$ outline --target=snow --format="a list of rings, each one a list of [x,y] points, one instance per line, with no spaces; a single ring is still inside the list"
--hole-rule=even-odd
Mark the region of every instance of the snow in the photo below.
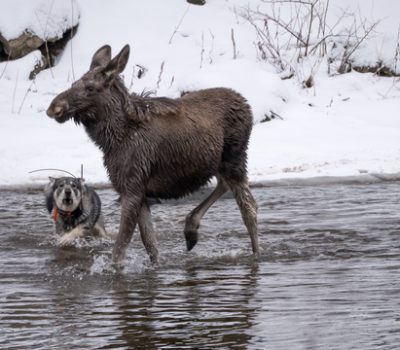
[[[34,82],[28,80],[28,74],[40,58],[39,52],[35,52],[19,60],[0,63],[0,186],[24,184],[43,184],[50,175],[57,176],[61,173],[50,171],[28,173],[34,169],[58,168],[80,175],[80,165],[84,163],[84,178],[93,183],[109,182],[102,161],[102,154],[90,140],[82,128],[70,122],[60,125],[46,116],[45,111],[55,95],[66,89],[88,69],[92,55],[102,44],[111,44],[114,56],[127,42],[131,45],[131,56],[124,74],[125,83],[132,91],[153,90],[160,96],[178,97],[181,91],[218,86],[231,87],[243,94],[252,106],[256,123],[250,140],[248,165],[251,182],[291,178],[305,178],[317,176],[352,176],[376,173],[381,174],[400,173],[400,84],[398,79],[377,77],[371,74],[352,73],[330,77],[326,70],[326,62],[322,62],[316,70],[312,63],[304,62],[297,77],[283,81],[273,65],[258,60],[254,43],[256,39],[254,29],[236,13],[248,5],[248,0],[208,0],[206,6],[192,6],[181,0],[137,2],[96,0],[75,0],[73,13],[81,15],[79,29],[72,42],[68,44],[56,67],[40,73]],[[355,1],[335,0],[336,10],[345,7],[359,8],[370,21],[383,20],[376,29],[373,40],[366,42],[355,57],[366,62],[380,59],[393,60],[396,45],[399,21],[396,17],[400,6],[397,0],[361,0]],[[10,13],[18,13],[18,19],[0,13],[0,33],[12,36],[26,29],[35,27],[37,8],[45,15],[50,7],[58,16],[52,16],[50,30],[57,34],[71,18],[71,2],[47,0],[26,2],[5,0],[2,5]],[[305,90],[300,83],[311,69],[315,70],[315,87]],[[281,117],[265,123],[259,122],[272,111]],[[145,67],[146,71],[140,80],[137,76],[139,66]],[[231,37],[232,28],[236,46],[236,60]],[[256,0],[252,4],[261,4]]]
[[[8,40],[14,39],[26,31],[36,35],[43,39],[52,38],[60,38],[69,27],[74,26],[78,23],[79,15],[75,0],[66,1],[64,0],[7,0],[2,1],[0,15],[0,33]]]
[[[29,77],[30,72],[32,71],[35,65],[41,63],[41,54],[39,50],[36,50],[18,60],[0,63],[0,75],[2,79],[17,82],[19,82],[19,80],[26,81]]]

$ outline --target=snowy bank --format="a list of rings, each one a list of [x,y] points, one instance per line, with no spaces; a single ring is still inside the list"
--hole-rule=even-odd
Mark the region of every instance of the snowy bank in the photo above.
[[[49,175],[61,175],[56,172],[28,172],[43,168],[59,168],[80,175],[80,165],[84,163],[84,177],[91,182],[108,182],[107,175],[102,163],[102,154],[88,138],[83,129],[70,122],[60,125],[47,117],[45,111],[55,95],[67,88],[88,69],[92,55],[104,43],[112,45],[114,55],[127,43],[131,44],[132,54],[124,75],[125,83],[132,91],[155,90],[158,96],[165,95],[177,98],[181,91],[218,86],[232,87],[244,95],[252,106],[256,123],[250,140],[248,165],[250,180],[255,182],[285,178],[301,178],[317,176],[353,176],[363,174],[400,173],[400,82],[394,78],[382,78],[369,74],[353,73],[329,77],[322,61],[321,68],[315,71],[315,85],[310,89],[303,89],[298,79],[281,80],[273,66],[256,58],[254,29],[236,13],[238,8],[247,6],[248,1],[242,0],[221,1],[209,0],[205,6],[192,6],[181,0],[138,2],[118,2],[84,0],[76,1],[80,12],[80,26],[76,35],[66,48],[56,67],[40,73],[34,82],[27,80],[26,74],[35,63],[35,53],[18,61],[0,63],[0,185],[43,184]],[[393,39],[399,24],[390,6],[400,7],[392,0],[384,0],[389,6],[378,6],[382,1],[357,2],[364,14],[374,13],[372,20],[383,17],[382,28]],[[393,42],[387,50],[373,41],[365,50],[380,50],[392,54]],[[265,123],[258,123],[272,111],[281,117]],[[8,26],[10,31],[17,30],[10,19],[3,26]],[[378,10],[371,12],[375,5]]]

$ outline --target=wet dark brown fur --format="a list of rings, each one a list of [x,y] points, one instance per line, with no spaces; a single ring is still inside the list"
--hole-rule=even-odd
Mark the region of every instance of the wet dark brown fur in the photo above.
[[[120,194],[122,207],[120,228],[113,253],[113,260],[118,265],[122,265],[127,245],[138,222],[143,242],[152,260],[156,262],[158,253],[146,197],[176,198],[189,194],[207,183],[215,175],[218,181],[215,191],[187,216],[184,230],[188,249],[192,249],[197,242],[200,220],[211,205],[228,190],[232,190],[251,238],[253,253],[258,253],[258,243],[256,223],[257,205],[249,190],[246,169],[247,147],[252,125],[252,115],[250,107],[244,98],[232,90],[224,88],[207,89],[189,93],[178,99],[142,97],[134,94],[130,95],[119,76],[125,67],[129,56],[129,46],[125,46],[117,56],[111,59],[111,48],[106,45],[94,54],[90,70],[68,90],[58,95],[48,109],[47,114],[61,123],[71,118],[82,124],[91,138],[104,153],[104,163],[114,188]]]

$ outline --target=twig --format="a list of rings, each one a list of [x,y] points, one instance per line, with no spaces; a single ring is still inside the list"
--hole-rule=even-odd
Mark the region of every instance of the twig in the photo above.
[[[22,110],[22,108],[28,95],[32,90],[32,86],[35,84],[35,80],[32,80],[31,83],[25,93],[19,108],[17,113],[20,114]]]
[[[50,70],[52,78],[54,79],[54,74],[52,68],[51,60],[49,51],[48,46],[48,44],[46,36],[50,15],[52,11],[54,5],[54,1],[56,0],[52,0],[52,1],[49,12],[47,17],[45,26],[44,30],[44,34],[45,46],[48,63]]]
[[[314,2],[310,4],[311,6],[311,8],[309,12],[310,16],[309,24],[308,27],[306,40],[305,45],[305,52],[304,54],[305,58],[308,54],[308,51],[310,43],[310,39],[311,35],[312,27],[314,20],[314,12],[315,4],[320,0],[315,0]]]
[[[398,81],[398,76],[396,76],[397,72],[398,64],[400,57],[400,26],[399,24],[397,35],[397,42],[394,59],[394,64],[393,71],[394,75],[392,83],[387,92],[382,95],[383,98],[387,98],[387,97],[392,90],[396,85]]]
[[[203,65],[204,51],[205,51],[204,48],[204,32],[202,32],[201,39],[201,44],[200,61],[200,69],[201,69]]]
[[[324,16],[321,24],[322,30],[322,35],[325,36],[327,23],[327,17],[330,1],[331,0],[326,0],[326,6],[324,12]],[[321,56],[323,56],[327,54],[327,49],[326,40],[324,40],[323,43]]]
[[[48,46],[47,37],[47,30],[48,24],[50,17],[54,4],[54,0],[52,0],[49,11],[47,15],[47,17],[46,22],[44,28],[43,26],[38,15],[36,11],[35,12],[36,19],[40,26],[43,33],[43,37],[45,48],[46,53],[46,57],[43,57],[43,61],[45,58],[48,62],[44,62],[44,65],[42,69],[48,68],[46,67],[47,65],[50,69],[51,75],[54,80],[54,74],[52,68],[50,54]]]
[[[394,73],[397,74],[398,62],[399,64],[400,56],[400,26],[399,24],[397,35],[397,42],[394,59]]]
[[[295,0],[262,0],[262,2],[267,3],[273,3],[271,4],[280,3],[296,3],[306,5],[312,5],[312,3],[311,1]]]
[[[170,88],[171,88],[174,82],[175,78],[176,77],[172,76],[171,81],[169,87]]]
[[[231,37],[233,48],[233,59],[235,60],[237,57],[236,44],[234,34],[234,30],[232,27],[231,32]]]
[[[8,58],[4,66],[4,70],[3,68],[1,75],[0,76],[0,80],[2,79],[4,75],[7,68],[8,64],[10,60],[10,56],[8,56]]]
[[[357,49],[361,44],[368,36],[371,32],[380,22],[381,21],[376,21],[378,22],[373,23],[370,28],[366,30],[363,36],[361,37],[347,54],[344,58],[344,59],[347,63],[350,57]]]
[[[131,80],[130,83],[128,91],[129,90],[130,92],[133,86],[135,75],[135,65],[133,65],[132,70]]]
[[[70,44],[71,48],[70,52],[71,64],[72,71],[73,81],[75,81],[74,62],[73,57],[73,33],[74,31],[72,29],[71,33]],[[71,0],[71,28],[73,28],[74,14],[74,5],[73,7],[74,0]]]
[[[276,19],[268,15],[266,15],[267,19],[268,19],[275,23],[279,26],[286,30],[286,31],[298,40],[302,45],[306,46],[306,43],[299,34],[294,32],[288,25],[288,24],[283,23]]]
[[[185,17],[189,10],[190,6],[191,5],[188,5],[183,15],[178,23],[179,24],[175,27],[174,31],[171,36],[169,40],[169,44],[173,43],[172,42],[173,37],[174,37],[183,21]]]
[[[214,43],[214,39],[215,37],[211,30],[209,30],[209,31],[211,38],[211,47],[209,53],[209,63],[212,64],[213,62]]]
[[[160,70],[158,78],[156,85],[156,92],[159,89],[162,78],[162,73],[163,75],[165,61],[164,60],[161,64]]]
[[[14,87],[12,101],[12,108],[11,113],[14,114],[14,108],[15,104],[16,92],[18,84],[19,74],[19,69],[17,72],[15,85]]]

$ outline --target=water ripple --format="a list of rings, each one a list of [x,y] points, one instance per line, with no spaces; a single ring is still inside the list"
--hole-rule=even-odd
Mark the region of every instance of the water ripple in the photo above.
[[[112,241],[80,241],[76,248],[58,249],[53,234],[53,225],[45,209],[41,193],[4,191],[0,193],[0,328],[0,348],[9,349],[241,349],[364,349],[397,349],[400,342],[400,239],[400,220],[397,182],[365,185],[285,186],[274,188],[259,188],[252,190],[259,203],[259,221],[261,256],[255,260],[250,254],[250,242],[232,196],[224,197],[211,209],[202,222],[200,241],[192,252],[186,252],[183,235],[184,217],[210,190],[179,201],[167,201],[152,207],[154,221],[161,254],[160,264],[155,267],[150,264],[137,232],[129,248],[126,269],[117,275],[111,267]],[[119,210],[115,193],[110,190],[100,190],[108,230],[118,230]]]

